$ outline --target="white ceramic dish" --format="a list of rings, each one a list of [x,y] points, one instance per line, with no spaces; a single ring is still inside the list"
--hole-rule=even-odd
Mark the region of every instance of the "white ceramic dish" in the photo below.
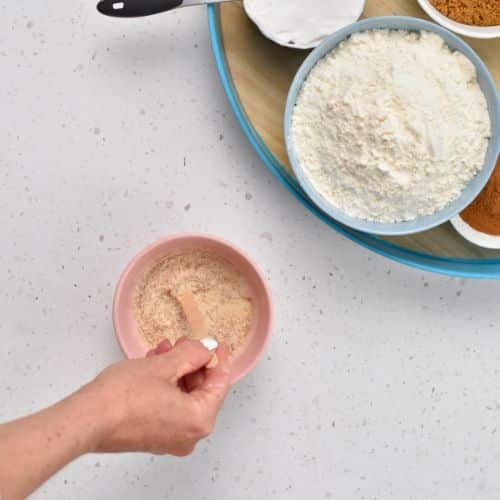
[[[311,49],[316,47],[325,39],[332,34],[331,32],[323,34],[317,38],[314,42],[308,44],[304,44],[291,40],[286,34],[271,30],[266,27],[266,24],[258,13],[254,11],[250,3],[244,0],[243,3],[245,11],[248,16],[259,29],[263,35],[275,43],[286,47],[298,49]],[[365,6],[366,0],[349,0],[347,1],[355,6],[356,14],[353,18],[345,19],[343,23],[338,25],[337,29],[340,29],[358,20],[361,16]],[[309,0],[304,0],[305,4]]]
[[[464,238],[474,244],[489,249],[500,249],[500,236],[494,236],[478,231],[465,222],[460,215],[458,215],[451,219],[450,222],[458,233]]]
[[[482,39],[491,39],[500,37],[500,25],[496,26],[486,27],[468,25],[456,22],[447,17],[442,14],[431,4],[429,0],[417,0],[422,8],[432,19],[446,28],[459,34],[465,36]]]

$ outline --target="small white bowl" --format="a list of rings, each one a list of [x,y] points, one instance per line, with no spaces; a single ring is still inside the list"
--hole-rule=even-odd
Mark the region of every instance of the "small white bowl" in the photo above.
[[[278,45],[295,49],[302,49],[306,50],[315,48],[326,38],[331,35],[331,32],[319,35],[312,43],[302,43],[291,40],[285,35],[276,31],[270,31],[267,27],[264,19],[252,10],[251,6],[244,0],[243,1],[243,5],[247,15],[259,29],[263,35]],[[365,6],[366,0],[347,0],[347,2],[353,4],[356,8],[356,15],[351,19],[346,19],[345,22],[338,26],[337,30],[358,20],[361,16]],[[284,12],[287,7],[284,4],[282,8]],[[305,4],[309,0],[303,0]]]
[[[448,29],[464,36],[481,39],[491,39],[500,37],[500,25],[486,27],[482,26],[469,25],[456,22],[440,13],[430,2],[429,0],[418,0],[418,2],[424,11],[436,22]]]
[[[500,249],[500,236],[490,235],[476,230],[463,220],[459,214],[450,220],[450,222],[458,233],[467,240],[476,245],[490,249]]]

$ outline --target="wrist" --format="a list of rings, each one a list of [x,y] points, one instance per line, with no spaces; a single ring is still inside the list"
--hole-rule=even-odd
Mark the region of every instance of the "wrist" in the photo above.
[[[111,403],[111,399],[106,393],[105,387],[96,379],[85,386],[70,397],[71,403],[74,407],[77,413],[77,418],[79,422],[79,427],[83,433],[83,445],[82,454],[92,453],[98,451],[106,437],[113,433],[118,424],[119,419],[117,414],[113,409]]]

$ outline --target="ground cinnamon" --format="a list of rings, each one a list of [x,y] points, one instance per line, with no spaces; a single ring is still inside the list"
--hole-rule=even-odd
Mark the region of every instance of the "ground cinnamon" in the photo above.
[[[461,214],[462,219],[475,229],[484,233],[500,236],[500,159],[489,181],[486,186],[476,199]]]
[[[491,26],[500,25],[500,0],[430,0],[431,4],[445,16],[455,21],[463,24],[481,26]]]

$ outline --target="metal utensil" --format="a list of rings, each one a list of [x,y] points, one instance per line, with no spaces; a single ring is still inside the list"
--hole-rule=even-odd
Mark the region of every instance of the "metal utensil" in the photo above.
[[[101,13],[109,16],[122,18],[139,17],[147,16],[169,11],[178,8],[199,5],[203,5],[211,3],[221,3],[233,0],[101,0],[97,5],[97,10]]]

